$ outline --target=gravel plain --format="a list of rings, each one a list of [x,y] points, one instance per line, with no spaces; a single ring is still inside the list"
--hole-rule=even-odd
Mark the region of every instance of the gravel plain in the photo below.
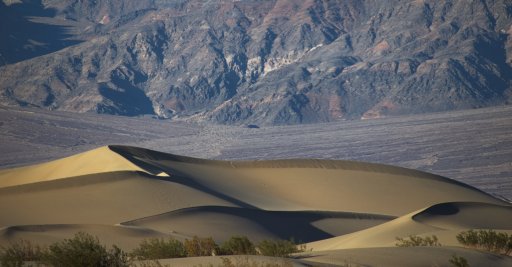
[[[406,116],[356,121],[340,121],[327,123],[253,128],[241,126],[203,125],[141,117],[136,118],[105,115],[44,111],[35,109],[0,107],[0,169],[43,162],[89,150],[103,145],[120,144],[143,147],[169,153],[203,158],[233,160],[249,160],[295,158],[312,158],[341,159],[383,163],[435,173],[467,183],[502,198],[512,199],[512,106]]]

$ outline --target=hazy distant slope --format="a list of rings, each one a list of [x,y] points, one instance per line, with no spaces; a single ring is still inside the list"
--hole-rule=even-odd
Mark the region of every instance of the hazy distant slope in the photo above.
[[[398,1],[298,1],[284,0],[262,1],[153,1],[119,2],[107,1],[45,1],[48,19],[73,21],[74,38],[84,42],[67,48],[55,47],[56,52],[0,67],[0,104],[25,105],[79,112],[92,112],[127,115],[154,114],[163,117],[230,123],[288,124],[358,118],[371,118],[388,115],[471,108],[507,104],[511,95],[512,23],[512,5],[506,0],[492,1]],[[15,8],[14,4],[0,7],[4,10]]]

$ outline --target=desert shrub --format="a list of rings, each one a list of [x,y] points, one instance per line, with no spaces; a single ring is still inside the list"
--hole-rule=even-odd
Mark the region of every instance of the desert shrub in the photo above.
[[[469,263],[468,262],[465,258],[461,256],[453,255],[449,260],[452,266],[459,267],[469,267]]]
[[[167,240],[155,238],[149,240],[145,240],[136,248],[132,251],[131,255],[134,259],[141,260],[163,259],[168,258],[175,258],[186,257],[185,247],[182,242],[171,238]]]
[[[77,266],[84,267],[103,266],[116,267],[129,266],[127,255],[122,250],[115,246],[111,249],[107,251],[106,247],[100,244],[98,238],[86,233],[78,232],[73,238],[64,240],[50,245],[42,257],[42,262],[51,266],[60,267],[72,267]]]
[[[215,242],[212,237],[204,238],[200,238],[196,236],[194,236],[191,240],[187,239],[185,239],[184,246],[185,246],[186,254],[188,257],[200,256],[209,256],[216,255],[219,250],[218,246]]]
[[[1,266],[14,267],[23,266],[23,261],[40,261],[42,257],[46,250],[36,245],[32,245],[29,241],[25,240],[20,240],[13,243],[6,247],[0,247],[0,262]]]
[[[111,267],[126,267],[131,266],[131,263],[128,257],[128,254],[125,252],[120,248],[115,245],[113,245],[111,249],[108,251],[107,260],[107,265]]]
[[[288,257],[290,254],[304,251],[303,246],[299,249],[297,245],[293,241],[283,240],[264,240],[259,243],[257,247],[257,251],[262,255],[266,256],[283,257]]]
[[[505,255],[509,255],[512,251],[512,236],[502,232],[496,232],[493,230],[468,230],[460,233],[456,236],[457,240],[464,246],[469,247],[485,250],[496,253]]]
[[[221,250],[223,255],[252,255],[256,254],[255,246],[254,245],[246,236],[233,236],[222,244]]]
[[[396,246],[401,247],[406,247],[425,246],[441,246],[441,245],[438,240],[437,236],[435,236],[435,235],[422,237],[414,235],[410,235],[409,237],[405,238],[397,237],[396,239],[397,241]]]

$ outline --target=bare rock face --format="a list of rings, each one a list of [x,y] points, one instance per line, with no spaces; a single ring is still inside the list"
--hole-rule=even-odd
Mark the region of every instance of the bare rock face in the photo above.
[[[344,119],[367,119],[396,115],[481,107],[508,104],[512,96],[512,2],[505,0],[441,1],[435,0],[397,1],[362,0],[346,1],[313,0],[237,1],[163,0],[127,1],[76,1],[53,0],[12,3],[4,1],[0,5],[1,37],[0,54],[0,104],[29,106],[78,112],[94,112],[133,116],[147,114],[179,120],[206,121],[230,124],[289,124],[322,122]]]

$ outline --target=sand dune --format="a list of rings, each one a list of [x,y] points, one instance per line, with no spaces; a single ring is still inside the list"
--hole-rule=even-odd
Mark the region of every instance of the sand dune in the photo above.
[[[462,248],[450,247],[388,247],[384,248],[370,248],[348,249],[328,251],[324,251],[316,253],[311,253],[301,260],[314,266],[320,263],[329,264],[336,266],[368,266],[391,267],[403,266],[412,267],[437,266],[442,267],[454,267],[448,260],[454,255],[466,258],[470,266],[486,266],[501,267],[512,266],[512,257],[504,256],[500,256],[475,250]]]
[[[167,233],[177,233],[188,236],[198,235],[203,236],[212,236],[215,240],[223,241],[234,235],[247,235],[251,240],[258,241],[264,239],[288,239],[292,238],[305,242],[313,240],[318,240],[353,232],[386,222],[395,217],[370,214],[365,214],[334,212],[302,211],[269,211],[234,207],[212,206],[204,206],[184,209],[123,223],[121,225],[139,226],[156,230]]]
[[[220,205],[233,206],[233,204],[198,190],[154,176],[139,172],[118,171],[114,172],[88,175],[11,187],[0,188],[0,226],[7,226],[29,224],[113,224],[184,208],[205,205]]]
[[[459,233],[464,230],[471,229],[496,229],[504,232],[508,232],[512,233],[512,206],[505,206],[481,203],[467,202],[456,202],[454,203],[441,203],[419,211],[411,213],[396,219],[371,228],[349,234],[315,242],[309,243],[308,247],[316,251],[353,248],[392,247],[396,245],[396,238],[399,237],[405,238],[411,235],[425,236],[436,235],[442,245],[457,246],[459,245],[455,237]]]
[[[238,201],[238,205],[269,210],[318,210],[382,214],[399,216],[415,210],[439,203],[454,201],[470,201],[499,204],[505,203],[477,189],[450,179],[423,172],[385,165],[345,161],[323,160],[302,160],[244,161],[215,161],[176,156],[133,147],[111,146],[110,148],[138,165],[153,166],[193,187],[207,189],[210,193],[229,199]]]
[[[53,180],[97,173],[120,171],[130,170],[131,171],[145,171],[118,154],[114,153],[107,147],[100,147],[100,148],[61,159],[49,162],[31,166],[10,169],[0,170],[0,187],[6,187]]]
[[[462,202],[457,202],[453,203],[441,203],[428,208],[411,217],[414,221],[435,227],[445,229],[503,229],[512,230],[512,206],[505,206],[482,203]]]
[[[166,238],[170,237],[179,238],[179,236],[163,233],[154,230],[138,227],[130,227],[115,225],[81,224],[47,224],[45,225],[28,225],[7,227],[0,229],[0,237],[3,242],[12,242],[20,239],[29,240],[35,244],[47,245],[60,240],[71,237],[78,232],[85,232],[96,236],[105,244],[109,246],[114,244],[119,245],[124,249],[129,250],[135,248],[143,239],[152,238]]]
[[[443,245],[458,246],[455,235],[465,229],[477,228],[494,229],[512,232],[512,205],[472,187],[450,179],[428,173],[384,165],[347,161],[298,159],[266,161],[214,161],[178,156],[140,148],[121,146],[108,146],[52,162],[0,171],[0,245],[21,238],[44,244],[70,236],[79,231],[85,231],[98,236],[106,244],[116,243],[123,248],[131,249],[144,238],[172,236],[181,240],[193,236],[211,236],[220,243],[233,235],[246,235],[255,241],[263,239],[288,238],[309,242],[306,247],[313,249],[312,260],[326,263],[324,255],[330,255],[340,263],[343,257],[359,258],[364,249],[382,247],[390,251],[376,249],[374,259],[380,259],[392,266],[390,255],[405,253],[406,257],[414,257],[423,250],[402,250],[395,248],[396,238],[411,235],[437,235]],[[451,248],[437,248],[427,251],[444,259]],[[471,258],[487,257],[472,251],[460,250]],[[295,261],[299,265],[305,262]]]
[[[416,247],[398,248],[374,248],[350,249],[327,251],[323,251],[319,253],[308,253],[303,255],[297,259],[282,259],[269,257],[255,256],[239,256],[205,257],[185,258],[161,260],[161,264],[167,264],[171,266],[189,267],[204,266],[222,266],[222,258],[229,258],[232,263],[240,265],[251,266],[252,263],[259,263],[261,267],[267,264],[282,264],[279,266],[292,266],[296,267],[307,266],[323,266],[327,267],[338,266],[364,266],[395,267],[399,266],[416,267],[434,266],[443,267],[453,267],[449,260],[455,255],[466,258],[470,266],[482,266],[507,267],[512,265],[512,257],[501,256],[474,250],[451,247]]]

